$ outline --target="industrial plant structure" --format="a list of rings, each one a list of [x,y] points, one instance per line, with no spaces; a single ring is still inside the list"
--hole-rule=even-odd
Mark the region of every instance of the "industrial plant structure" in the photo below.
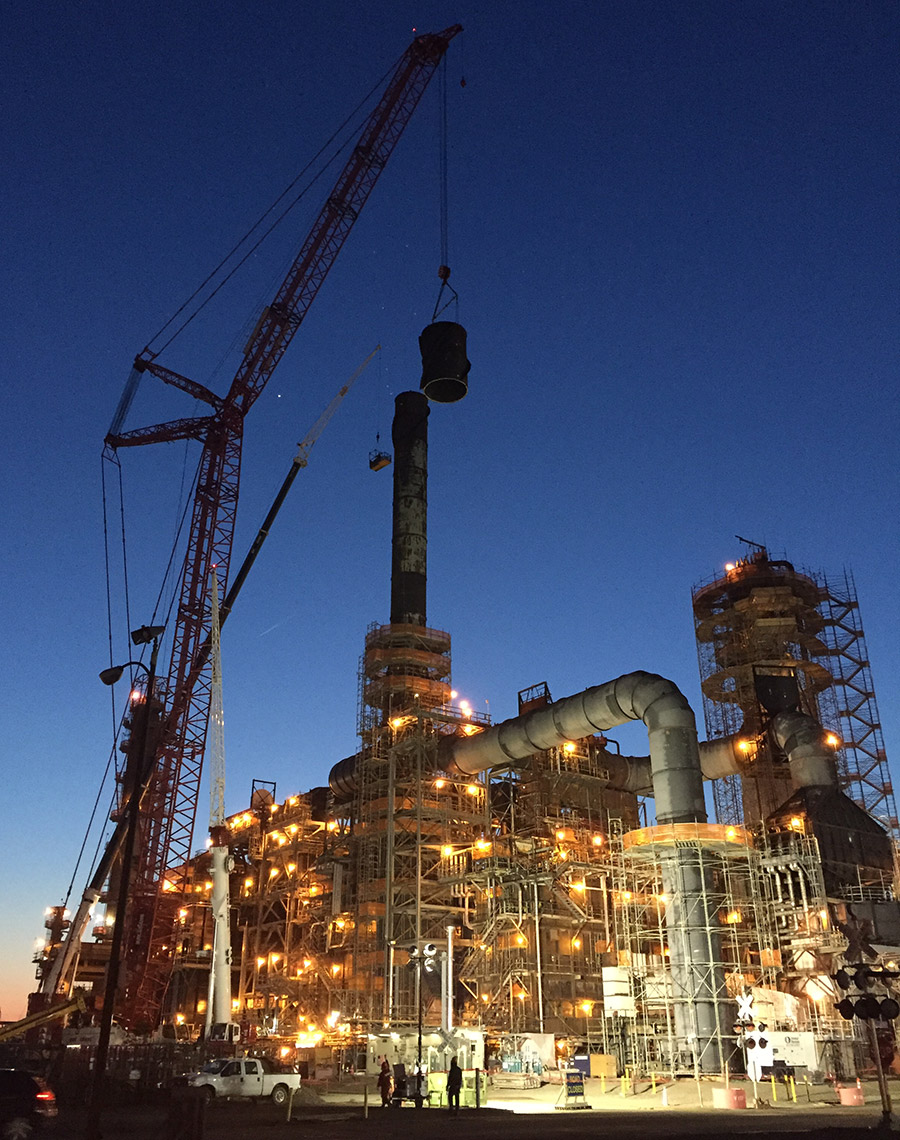
[[[423,374],[419,389],[397,396],[393,428],[393,523],[389,621],[366,630],[359,672],[359,750],[322,773],[321,786],[281,796],[261,777],[247,805],[217,829],[216,850],[227,853],[230,874],[233,1017],[243,1041],[267,1039],[288,1050],[341,1049],[341,1057],[391,1055],[410,1031],[425,1031],[428,1066],[442,1068],[449,1052],[481,1061],[485,1044],[498,1063],[544,1065],[576,1048],[614,1058],[617,1070],[716,1073],[789,1055],[813,1072],[839,1072],[854,1065],[854,1023],[839,1016],[833,974],[847,960],[895,965],[900,949],[894,843],[900,834],[853,584],[801,571],[759,547],[692,592],[707,740],[699,741],[693,711],[674,681],[649,672],[628,672],[561,699],[524,677],[517,716],[496,726],[457,698],[451,682],[451,635],[429,625],[427,610],[427,459],[430,410],[459,402],[468,386],[465,331],[455,322],[434,320],[421,334]],[[350,161],[352,209],[332,195],[275,303],[263,312],[229,396],[224,401],[146,358],[136,366],[208,401],[212,415],[133,433],[111,432],[112,446],[200,434],[205,458],[185,576],[176,657],[167,683],[133,708],[124,790],[131,804],[147,791],[134,891],[141,936],[131,941],[126,1022],[133,1031],[153,1031],[160,1022],[200,1027],[205,1021],[214,944],[211,857],[189,853],[208,713],[206,571],[216,560],[228,569],[242,417],[261,390],[337,252],[328,227],[351,224],[455,30],[415,40]],[[103,979],[109,924],[71,953],[62,913],[53,913],[39,969],[50,997]],[[630,720],[647,726],[647,755],[623,756],[608,734]],[[738,1014],[750,1006],[769,1028],[765,1037]],[[154,753],[161,754],[143,789],[147,742]],[[711,781],[716,819],[708,819],[704,783]],[[102,873],[122,874],[112,855]]]
[[[423,390],[398,395],[393,429],[394,483],[390,621],[366,631],[359,676],[359,752],[334,764],[327,785],[277,799],[274,786],[257,781],[248,807],[226,820],[231,857],[234,1018],[246,1039],[266,1038],[292,1049],[340,1048],[345,1056],[388,1054],[392,1040],[423,1025],[433,1067],[483,1034],[500,1062],[547,1055],[547,1041],[566,1054],[575,1047],[613,1056],[619,1070],[719,1072],[745,1064],[749,1037],[735,1021],[738,999],[748,997],[769,1028],[757,1058],[769,1063],[780,1039],[800,1041],[807,1068],[838,1073],[853,1067],[853,1025],[835,1011],[834,970],[854,954],[880,964],[900,957],[900,910],[895,901],[894,839],[897,823],[855,598],[846,579],[841,589],[758,548],[693,593],[708,739],[698,743],[693,712],[673,682],[650,673],[631,673],[559,700],[541,683],[519,692],[519,716],[498,726],[457,700],[451,685],[450,635],[428,625],[426,608],[427,456],[430,403],[453,403],[466,392],[465,333],[455,324],[441,321],[425,330]],[[213,941],[209,855],[189,860],[172,935],[163,948],[173,970],[164,1011],[167,1021],[203,1024]],[[628,720],[642,720],[648,729],[648,756],[621,756],[606,734]],[[718,820],[708,822],[703,781],[711,781]],[[428,944],[436,969],[428,973],[415,957]],[[429,382],[437,351],[441,383]]]

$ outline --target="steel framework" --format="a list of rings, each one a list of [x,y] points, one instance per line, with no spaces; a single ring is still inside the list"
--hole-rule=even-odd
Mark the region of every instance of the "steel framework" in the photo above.
[[[226,398],[222,399],[199,384],[160,365],[151,355],[137,358],[135,372],[147,372],[209,404],[213,413],[126,432],[118,431],[128,406],[120,406],[107,446],[112,449],[187,438],[201,440],[203,448],[181,583],[169,680],[173,696],[155,777],[144,801],[142,839],[128,928],[126,990],[119,1014],[126,1025],[153,1024],[158,1016],[172,964],[171,930],[190,855],[209,715],[210,673],[201,651],[210,633],[210,614],[206,599],[210,566],[217,564],[224,591],[227,582],[238,497],[244,417],[258,398],[299,327],[453,37],[462,29],[455,25],[440,33],[418,36],[404,54],[273,301],[263,311],[248,342]]]

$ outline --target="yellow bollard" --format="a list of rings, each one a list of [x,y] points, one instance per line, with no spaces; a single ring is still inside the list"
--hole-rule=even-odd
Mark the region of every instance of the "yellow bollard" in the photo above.
[[[654,1094],[656,1090],[656,1076],[655,1072],[651,1072],[651,1090]]]
[[[770,1079],[771,1081],[771,1085],[772,1099],[773,1103],[777,1102],[777,1089],[776,1080],[774,1074],[772,1074]]]
[[[796,1083],[795,1079],[792,1075],[790,1078],[789,1076],[791,1098],[793,1103],[797,1103]]]
[[[605,1095],[606,1091],[606,1078],[605,1073],[601,1075],[601,1095]]]

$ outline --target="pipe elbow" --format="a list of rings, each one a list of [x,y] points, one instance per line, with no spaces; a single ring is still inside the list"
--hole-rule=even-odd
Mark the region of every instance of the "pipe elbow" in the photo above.
[[[827,734],[822,725],[812,717],[799,712],[782,712],[773,719],[772,732],[776,743],[787,755],[793,781],[797,787],[838,787],[838,779],[834,755],[825,743]]]
[[[338,801],[345,801],[351,799],[357,790],[357,768],[360,754],[355,754],[336,763],[332,768],[329,775],[329,787]]]
[[[615,682],[617,702],[628,718],[643,721],[649,730],[660,728],[682,728],[695,729],[695,719],[693,711],[687,699],[672,681],[659,675],[637,670],[620,678]]]

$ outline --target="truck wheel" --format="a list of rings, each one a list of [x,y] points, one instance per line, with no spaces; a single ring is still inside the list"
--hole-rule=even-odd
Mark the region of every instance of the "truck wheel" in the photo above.
[[[211,1085],[202,1086],[203,1097],[207,1103],[214,1101],[216,1098],[216,1091]]]
[[[289,1092],[288,1087],[283,1084],[278,1084],[273,1089],[271,1093],[271,1100],[276,1105],[281,1106],[287,1103]]]

